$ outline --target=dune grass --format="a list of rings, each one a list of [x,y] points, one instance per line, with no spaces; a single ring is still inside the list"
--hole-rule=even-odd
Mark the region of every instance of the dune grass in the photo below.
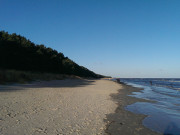
[[[44,80],[61,80],[67,78],[78,78],[77,76],[71,75],[56,74],[50,73],[42,73],[26,71],[9,70],[6,70],[0,69],[0,84],[15,83],[26,83],[31,81]]]

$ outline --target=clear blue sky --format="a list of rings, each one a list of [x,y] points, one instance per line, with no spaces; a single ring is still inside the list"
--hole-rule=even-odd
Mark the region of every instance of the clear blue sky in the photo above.
[[[180,77],[180,0],[0,0],[0,30],[4,30],[13,33],[21,34],[37,44],[43,44],[57,50],[70,58],[80,65],[82,65],[97,73],[108,75],[115,77]]]

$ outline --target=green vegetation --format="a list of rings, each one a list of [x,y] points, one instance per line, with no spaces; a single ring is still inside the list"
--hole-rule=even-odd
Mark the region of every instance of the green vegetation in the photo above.
[[[59,80],[67,78],[78,78],[77,76],[71,75],[54,74],[52,73],[42,73],[26,71],[9,70],[0,70],[0,84],[13,83],[11,82],[25,83],[30,81],[41,80]]]
[[[16,34],[15,33],[11,34],[8,34],[8,32],[0,31],[0,70],[1,68],[0,77],[1,79],[2,77],[3,70],[8,70],[29,71],[32,73],[30,74],[37,72],[42,74],[43,73],[63,74],[68,75],[73,75],[83,77],[88,77],[99,78],[104,77],[104,76],[96,74],[93,72],[82,66],[80,66],[71,60],[67,57],[64,56],[63,53],[57,52],[58,51],[51,49],[53,48],[48,48],[43,45],[37,45],[32,42],[24,37]]]

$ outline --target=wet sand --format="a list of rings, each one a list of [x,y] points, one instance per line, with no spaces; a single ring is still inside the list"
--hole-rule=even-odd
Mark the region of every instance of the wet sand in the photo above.
[[[159,133],[153,131],[147,128],[142,125],[142,120],[146,117],[147,117],[146,115],[136,114],[126,110],[125,109],[126,106],[132,104],[136,102],[142,102],[146,101],[147,102],[151,102],[146,100],[128,96],[126,95],[132,95],[132,92],[140,91],[142,89],[138,88],[137,88],[123,84],[121,84],[121,89],[118,90],[118,93],[110,95],[112,100],[118,105],[118,106],[115,111],[115,113],[108,114],[107,113],[105,122],[109,124],[106,125],[106,133],[108,133],[110,135],[159,135]]]
[[[142,124],[142,119],[146,116],[142,115],[137,115],[130,112],[123,110],[126,105],[140,100],[136,98],[125,96],[135,90],[139,90],[128,86],[122,85],[112,81],[104,80],[66,79],[68,80],[48,81],[35,82],[31,84],[20,84],[16,85],[0,86],[0,135],[24,135],[22,134],[30,135],[39,135],[43,134],[54,135],[66,135],[70,134],[75,135],[96,135],[100,134],[105,135],[118,135],[137,134],[139,135],[150,134],[152,135],[157,134],[146,128]]]

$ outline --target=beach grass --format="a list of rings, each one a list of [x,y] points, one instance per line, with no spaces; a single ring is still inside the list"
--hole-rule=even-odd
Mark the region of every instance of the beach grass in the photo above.
[[[29,71],[25,71],[11,70],[6,70],[0,69],[0,84],[15,83],[24,83],[32,81],[41,80],[61,80],[67,78],[78,78],[77,76],[71,75],[58,74],[48,73],[33,72]]]

